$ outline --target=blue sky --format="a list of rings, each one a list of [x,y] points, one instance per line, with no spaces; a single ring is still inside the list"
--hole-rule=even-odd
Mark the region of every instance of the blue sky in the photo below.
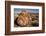
[[[28,12],[35,13],[39,13],[39,9],[28,9],[18,8],[14,8],[14,12],[21,12],[22,10],[26,10]]]

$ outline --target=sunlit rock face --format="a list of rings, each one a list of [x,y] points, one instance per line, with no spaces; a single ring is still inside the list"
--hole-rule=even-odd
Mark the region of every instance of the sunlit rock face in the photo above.
[[[21,26],[25,26],[31,24],[32,19],[29,13],[27,12],[21,12],[18,17],[17,22],[17,24]]]

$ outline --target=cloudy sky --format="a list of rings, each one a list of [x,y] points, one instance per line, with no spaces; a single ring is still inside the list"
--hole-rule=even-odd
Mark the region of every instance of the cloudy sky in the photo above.
[[[25,10],[30,13],[38,13],[39,11],[39,9],[28,9],[18,8],[14,8],[14,13],[17,13],[15,12],[19,13],[23,10]]]

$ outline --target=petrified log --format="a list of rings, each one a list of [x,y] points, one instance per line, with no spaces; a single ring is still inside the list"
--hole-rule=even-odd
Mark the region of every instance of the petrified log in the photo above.
[[[30,14],[26,12],[21,12],[23,13],[20,13],[17,20],[16,19],[17,24],[21,26],[25,26],[31,24],[32,19],[31,18]]]

